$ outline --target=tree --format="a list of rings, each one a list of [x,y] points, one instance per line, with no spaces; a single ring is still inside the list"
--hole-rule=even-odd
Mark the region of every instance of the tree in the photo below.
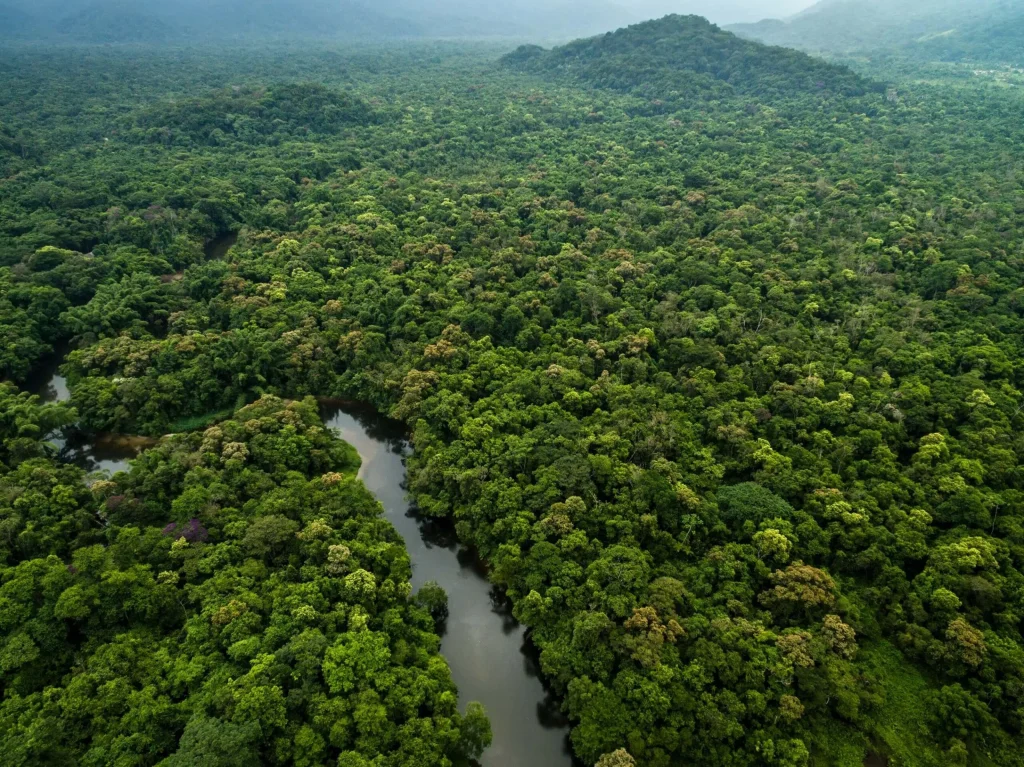
[[[598,760],[596,767],[635,767],[636,762],[625,749],[619,749],[615,751],[604,755]]]
[[[262,737],[258,723],[250,722],[241,725],[226,721],[202,716],[194,716],[188,723],[182,736],[178,750],[167,759],[166,763],[172,767],[185,767],[189,765],[224,765],[228,767],[240,767],[253,763],[259,759],[258,745]]]

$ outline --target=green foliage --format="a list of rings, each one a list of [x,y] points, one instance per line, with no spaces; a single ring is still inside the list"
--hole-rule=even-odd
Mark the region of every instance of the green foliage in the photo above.
[[[851,95],[862,93],[872,85],[844,68],[828,64],[791,50],[769,48],[740,39],[697,16],[669,16],[662,19],[632,26],[605,35],[574,42],[550,51],[543,51],[535,46],[524,46],[503,59],[506,64],[529,71],[554,76],[574,78],[587,84],[640,93],[662,101],[695,98],[710,101],[736,93],[776,100],[802,93],[840,93]]]
[[[82,81],[62,54],[13,57],[0,101],[4,124],[40,137],[45,159],[0,186],[0,238],[10,376],[23,376],[55,335],[81,339],[64,369],[86,428],[161,435],[184,420],[258,401],[205,432],[176,436],[143,455],[130,474],[89,491],[41,456],[40,436],[68,416],[6,390],[16,416],[5,426],[4,587],[11,592],[3,649],[5,752],[56,763],[85,753],[104,764],[122,749],[192,761],[223,758],[222,743],[246,759],[316,764],[436,763],[479,752],[488,733],[472,711],[460,720],[434,632],[442,594],[408,592],[408,558],[352,474],[353,455],[318,431],[313,402],[288,406],[267,396],[357,396],[409,424],[409,488],[423,514],[453,519],[461,540],[478,548],[539,650],[541,671],[574,723],[573,748],[586,763],[822,765],[878,751],[915,767],[1021,765],[1024,700],[1024,490],[1021,473],[1024,312],[1024,216],[1015,153],[1023,141],[1018,92],[956,83],[880,89],[839,66],[746,43],[694,19],[675,18],[546,52],[523,48],[497,67],[495,51],[432,48],[336,59],[338,52],[136,59],[147,103],[109,85],[130,66],[117,54],[92,54]],[[344,92],[386,118],[309,132],[290,119],[208,141],[222,116],[278,92],[248,80],[328,83],[310,102]],[[195,249],[216,233],[243,230],[224,263],[200,263]],[[166,104],[190,89],[197,122]],[[74,83],[62,96],[44,97],[46,78]],[[127,717],[127,702],[147,699],[145,720]]]
[[[43,456],[46,452],[45,439],[62,427],[74,421],[74,411],[64,405],[43,405],[37,397],[20,391],[11,384],[0,383],[0,468],[12,469],[30,458]]]
[[[969,3],[951,0],[835,0],[817,4],[786,21],[770,19],[753,24],[739,24],[729,28],[737,33],[766,43],[841,54],[861,51],[894,52],[923,57],[942,55],[958,59],[1021,63],[1021,48],[1011,42],[1020,40],[1020,6],[1006,0],[974,0]]]
[[[285,84],[250,90],[231,89],[199,98],[153,108],[140,116],[132,136],[142,140],[170,145],[175,144],[199,143],[216,145],[232,141],[247,143],[279,142],[298,135],[310,134],[331,135],[344,131],[349,125],[364,125],[377,119],[371,107],[362,99],[315,84]]]
[[[11,764],[89,763],[176,764],[322,764],[356,756],[383,765],[447,764],[478,755],[490,740],[488,721],[477,705],[462,718],[430,615],[410,601],[410,564],[395,530],[381,517],[381,507],[353,476],[359,460],[321,427],[315,402],[289,403],[267,397],[206,432],[169,438],[139,459],[130,472],[86,486],[81,471],[35,458],[2,475],[5,558],[0,569],[0,684],[0,743]],[[331,553],[342,548],[348,553],[340,563]]]

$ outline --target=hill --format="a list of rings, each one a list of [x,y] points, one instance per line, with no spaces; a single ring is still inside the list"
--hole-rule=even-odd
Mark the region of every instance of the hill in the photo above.
[[[914,56],[982,60],[1010,60],[1021,57],[1021,22],[1024,18],[1024,0],[866,0],[825,0],[787,20],[769,19],[753,24],[732,25],[728,29],[743,37],[774,45],[782,45],[812,51],[839,54],[883,50]]]
[[[709,99],[731,92],[762,97],[775,97],[798,92],[860,94],[871,88],[872,84],[843,67],[830,64],[792,50],[767,46],[739,38],[700,17],[673,15],[548,50],[524,45],[503,59],[506,65],[525,71],[571,79],[594,86],[639,93],[658,99],[685,97]]]
[[[599,33],[635,21],[640,18],[611,0],[516,0],[502,5],[473,4],[465,0],[437,0],[426,5],[409,0],[230,0],[181,0],[163,5],[143,0],[69,0],[60,4],[47,0],[9,0],[0,9],[0,21],[5,29],[16,30],[19,38],[47,39],[70,36],[78,42],[141,42],[292,39],[351,39],[487,37],[566,38]]]
[[[919,82],[883,95],[846,70],[800,53],[743,41],[699,19],[675,17],[551,50],[523,47],[498,68],[489,46],[255,45],[7,50],[0,66],[0,162],[11,163],[0,184],[0,378],[52,377],[47,353],[61,340],[74,346],[61,370],[71,403],[50,406],[0,383],[0,751],[9,765],[464,767],[487,741],[487,725],[467,698],[495,700],[492,764],[571,767],[559,723],[570,720],[572,752],[586,767],[864,767],[1024,767],[1024,394],[1024,175],[1015,160],[1024,141],[1024,90],[974,82]],[[363,400],[401,423],[331,420],[388,450],[392,530],[317,411],[316,395]],[[126,473],[88,475],[100,451],[71,466],[46,437],[77,418],[79,432],[167,435]],[[423,584],[441,554],[445,583],[484,571],[495,588],[453,588],[448,623],[441,589]],[[513,632],[510,642],[476,641],[475,621],[488,614]],[[519,681],[551,697],[518,696]]]
[[[906,48],[907,52],[916,57],[931,60],[1000,63],[1024,67],[1024,7],[1008,7],[999,10],[987,19],[967,24],[960,28],[925,39],[917,41]]]
[[[8,40],[17,40],[36,35],[39,25],[38,19],[33,15],[19,8],[4,4],[0,4],[0,27],[3,31],[3,36]]]
[[[283,0],[264,0],[260,3],[243,0],[215,0],[211,2],[189,0],[167,11],[168,17],[190,39],[351,38],[372,38],[418,36],[425,32],[420,25],[391,12],[380,3],[373,7],[349,0],[296,0],[288,3]]]
[[[264,143],[270,136],[319,135],[334,135],[352,126],[369,124],[377,119],[371,107],[360,98],[314,84],[280,84],[268,89],[235,90],[230,89],[174,103],[155,106],[140,114],[136,121],[137,136],[147,141],[168,144],[218,144],[235,140],[247,143]]]
[[[166,42],[175,36],[175,30],[154,14],[139,9],[133,4],[117,0],[93,4],[60,20],[54,28],[57,33],[71,37],[80,42],[105,43],[127,42],[136,43],[149,43]]]

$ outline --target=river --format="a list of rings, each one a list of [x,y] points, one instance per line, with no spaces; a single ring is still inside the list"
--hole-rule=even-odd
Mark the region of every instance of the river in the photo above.
[[[413,587],[417,589],[428,581],[436,581],[449,596],[449,616],[442,627],[442,650],[457,685],[463,710],[469,700],[483,703],[491,721],[494,742],[481,759],[482,767],[580,767],[581,763],[570,754],[569,725],[558,704],[541,682],[535,648],[527,639],[524,628],[513,617],[505,597],[487,581],[485,567],[471,551],[460,545],[450,525],[417,516],[406,497],[404,460],[410,449],[403,424],[379,416],[371,408],[348,402],[332,401],[322,406],[323,422],[356,448],[362,459],[359,477],[382,504],[387,518],[403,537],[413,565]],[[61,458],[89,470],[115,472],[128,469],[130,460],[154,441],[113,435],[88,435],[71,426],[52,440],[59,446]],[[68,349],[61,347],[40,368],[26,388],[50,403],[70,400],[69,388],[58,370]],[[239,236],[230,232],[206,243],[207,258],[223,258]],[[871,752],[865,761],[865,767],[885,767],[889,758]]]
[[[470,700],[483,703],[491,721],[494,739],[481,761],[484,767],[567,767],[576,764],[569,752],[567,722],[541,682],[533,646],[528,642],[524,629],[512,616],[504,596],[488,582],[483,565],[474,554],[460,545],[451,527],[416,516],[406,497],[404,458],[410,450],[403,425],[380,417],[371,409],[347,403],[324,405],[324,423],[356,448],[363,460],[359,476],[384,507],[387,517],[403,537],[413,565],[413,588],[435,580],[449,596],[449,616],[443,630],[441,650],[448,662],[463,706]]]
[[[403,425],[378,416],[372,409],[351,403],[336,402],[323,406],[324,423],[357,449],[362,459],[359,477],[383,505],[386,516],[403,537],[412,562],[414,589],[435,580],[448,593],[449,615],[442,628],[442,652],[451,669],[463,709],[470,700],[482,702],[490,718],[494,739],[481,760],[482,767],[579,767],[569,748],[567,721],[541,681],[535,650],[527,639],[524,628],[513,618],[506,598],[488,582],[484,566],[472,552],[459,545],[451,526],[417,517],[406,498],[404,458],[410,450]],[[127,471],[130,460],[153,441],[109,435],[88,435],[71,426],[52,440],[59,446],[61,458],[90,471]],[[58,371],[68,349],[63,346],[45,362],[28,388],[48,402],[63,402],[71,399],[67,384]],[[208,242],[204,249],[207,259],[222,259],[238,239],[238,233],[226,233]]]
[[[449,664],[463,710],[469,701],[482,702],[490,718],[494,740],[480,762],[485,767],[571,767],[580,764],[571,757],[566,719],[540,679],[536,654],[522,627],[512,616],[506,599],[488,582],[483,564],[469,550],[459,545],[451,526],[417,517],[406,497],[404,459],[410,450],[402,424],[378,416],[370,409],[355,404],[335,402],[322,408],[325,425],[336,430],[340,437],[355,447],[362,459],[359,477],[383,505],[387,517],[403,537],[413,565],[413,587],[418,588],[428,581],[438,582],[449,596],[449,616],[442,628],[442,653]],[[71,426],[55,439],[63,459],[91,471],[115,472],[128,469],[129,461],[148,445],[126,437],[88,436]],[[68,386],[58,370],[61,358],[55,355],[38,374],[31,389],[48,402],[66,401],[69,397]]]

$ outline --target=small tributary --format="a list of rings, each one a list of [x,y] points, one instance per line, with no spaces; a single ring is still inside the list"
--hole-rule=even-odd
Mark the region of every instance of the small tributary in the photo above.
[[[224,258],[230,249],[237,243],[239,236],[239,232],[225,232],[213,238],[204,245],[204,253],[207,260],[219,260]]]
[[[128,469],[129,461],[137,456],[142,450],[154,445],[156,441],[150,438],[108,434],[87,434],[73,425],[50,437],[50,441],[57,446],[60,460],[79,466],[87,471],[105,471],[114,473]],[[58,371],[71,349],[66,342],[57,344],[53,353],[46,358],[24,386],[26,390],[38,395],[45,402],[52,403],[70,401],[70,393],[66,380]],[[239,239],[239,231],[230,231],[219,234],[204,245],[204,254],[207,260],[222,260]]]
[[[144,449],[153,445],[156,441],[148,438],[117,435],[87,433],[74,426],[68,426],[59,433],[50,436],[49,441],[56,445],[60,460],[76,465],[87,471],[107,471],[112,473],[127,470],[130,460],[135,457]],[[26,385],[25,389],[37,395],[45,402],[52,403],[70,401],[70,393],[66,380],[59,372],[59,367],[64,362],[68,349],[64,346],[58,348],[53,355],[47,358]]]

